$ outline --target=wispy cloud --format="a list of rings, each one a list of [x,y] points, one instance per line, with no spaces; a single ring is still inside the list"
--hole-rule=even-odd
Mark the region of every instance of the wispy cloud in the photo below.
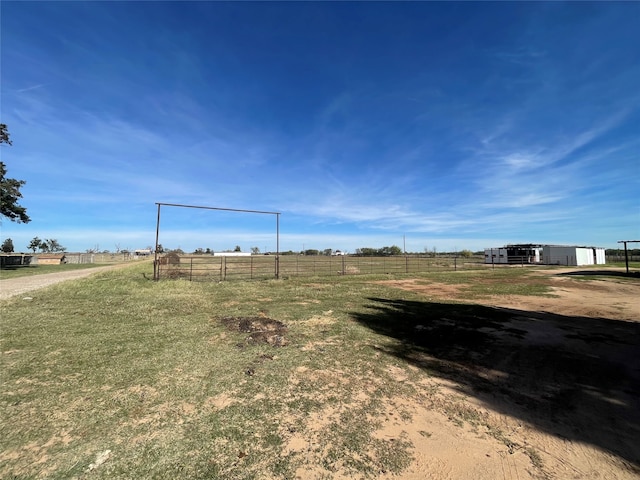
[[[17,93],[24,93],[39,89],[44,87],[47,84],[36,84],[38,85],[34,85],[27,87],[21,88],[16,90]]]

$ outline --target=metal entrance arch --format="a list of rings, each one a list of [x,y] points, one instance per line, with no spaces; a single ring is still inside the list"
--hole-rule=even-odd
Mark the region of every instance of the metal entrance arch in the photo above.
[[[159,280],[158,257],[159,236],[161,207],[164,206],[199,209],[225,211],[243,213],[250,213],[272,215],[276,215],[276,248],[275,271],[275,277],[279,279],[279,224],[280,212],[261,211],[255,210],[236,209],[215,207],[190,205],[167,203],[162,203],[156,202],[157,208],[156,238],[155,242],[154,263],[154,280]]]
[[[622,243],[624,244],[625,258],[626,269],[626,273],[629,274],[629,266],[628,253],[627,244],[630,243],[640,243],[640,240],[625,240],[623,241],[618,241],[618,243]]]

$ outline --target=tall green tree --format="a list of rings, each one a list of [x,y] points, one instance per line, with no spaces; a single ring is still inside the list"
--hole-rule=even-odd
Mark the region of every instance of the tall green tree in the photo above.
[[[26,182],[22,180],[18,180],[10,178],[6,178],[7,169],[4,162],[0,162],[0,216],[7,218],[18,223],[28,223],[30,219],[26,212],[26,208],[18,204],[19,200],[22,196],[20,189]],[[12,145],[6,124],[0,124],[0,144],[4,143]]]
[[[37,237],[37,236],[32,239],[27,247],[29,249],[35,254],[36,250],[40,248],[42,244],[42,240]]]
[[[49,253],[53,253],[62,252],[66,251],[66,247],[64,247],[55,239],[46,239],[40,244],[40,249],[44,252]]]
[[[14,252],[14,247],[13,242],[11,238],[6,238],[8,239],[5,239],[0,248],[0,250],[4,253],[10,253]]]

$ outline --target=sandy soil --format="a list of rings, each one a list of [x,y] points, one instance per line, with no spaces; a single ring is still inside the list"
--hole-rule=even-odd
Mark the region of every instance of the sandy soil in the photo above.
[[[551,282],[553,296],[486,296],[473,301],[488,308],[476,318],[486,322],[487,341],[480,346],[464,342],[454,335],[447,337],[452,350],[465,350],[460,353],[440,350],[426,340],[412,351],[399,354],[419,368],[436,368],[437,374],[423,385],[424,401],[418,404],[399,397],[395,403],[411,413],[409,422],[396,417],[379,433],[384,436],[404,436],[415,445],[413,465],[400,478],[412,480],[425,479],[636,479],[640,478],[640,285],[638,281],[585,280],[553,270],[536,272]],[[466,285],[429,283],[424,280],[398,280],[383,283],[422,294],[434,308],[443,308],[442,303],[456,300]],[[452,322],[447,318],[420,320],[415,329],[428,331],[432,335],[446,335]],[[465,412],[469,421],[457,426],[449,413],[456,410]]]

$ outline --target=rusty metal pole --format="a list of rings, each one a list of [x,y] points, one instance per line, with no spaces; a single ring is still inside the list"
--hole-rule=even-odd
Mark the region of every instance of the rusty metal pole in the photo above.
[[[279,225],[280,213],[276,213],[276,232],[277,236],[276,243],[276,279],[280,278],[279,272],[280,274],[279,264],[280,248],[279,243],[280,245],[279,238]]]
[[[156,234],[154,254],[154,279],[155,281],[159,280],[158,257],[159,236],[160,214],[161,204],[157,202],[157,217]]]

